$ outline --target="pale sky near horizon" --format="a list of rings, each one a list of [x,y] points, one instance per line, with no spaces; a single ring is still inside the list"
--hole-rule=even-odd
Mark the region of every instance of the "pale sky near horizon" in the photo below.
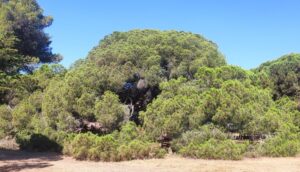
[[[248,69],[256,67],[263,62],[277,58],[285,54],[292,53],[300,53],[300,0],[248,0],[248,1],[236,0],[126,0],[37,0],[39,4],[44,10],[45,15],[49,15],[53,16],[54,22],[46,31],[51,37],[52,42],[51,46],[54,52],[62,54],[65,59],[61,62],[64,66],[68,67],[79,58],[85,58],[90,50],[99,43],[104,36],[116,31],[127,31],[133,29],[148,29],[171,30],[187,31],[199,34],[214,42],[219,46],[219,50],[225,55],[228,64],[237,65]]]

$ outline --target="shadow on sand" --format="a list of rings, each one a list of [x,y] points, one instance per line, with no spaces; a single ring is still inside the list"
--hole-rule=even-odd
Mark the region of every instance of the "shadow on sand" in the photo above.
[[[56,153],[46,152],[30,152],[15,150],[0,150],[0,172],[16,172],[28,169],[41,168],[52,166],[51,161],[57,161],[62,159],[62,155]]]

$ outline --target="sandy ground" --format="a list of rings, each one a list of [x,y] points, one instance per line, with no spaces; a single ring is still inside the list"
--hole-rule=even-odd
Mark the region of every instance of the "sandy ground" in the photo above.
[[[161,171],[165,172],[169,171],[176,172],[188,171],[211,172],[234,172],[238,171],[245,172],[300,172],[300,157],[292,158],[266,158],[246,159],[239,161],[209,160],[200,160],[183,158],[175,155],[170,155],[163,159],[138,160],[122,162],[99,162],[77,161],[71,158],[51,153],[31,153],[15,151],[0,150],[0,172],[107,172],[124,172],[128,171],[139,172],[152,172]]]

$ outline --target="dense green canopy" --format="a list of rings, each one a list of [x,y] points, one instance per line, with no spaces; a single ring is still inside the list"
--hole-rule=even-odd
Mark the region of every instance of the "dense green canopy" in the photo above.
[[[240,69],[241,68],[230,66],[214,68],[201,67],[196,74],[196,79],[191,81],[181,78],[162,83],[160,85],[162,92],[153,102],[142,115],[144,123],[144,127],[149,135],[154,138],[166,133],[174,137],[179,137],[181,133],[190,130],[194,130],[206,124],[213,124],[223,129],[227,132],[235,132],[248,135],[259,134],[267,134],[276,132],[282,123],[287,122],[292,123],[300,117],[296,109],[297,107],[296,103],[290,103],[291,108],[288,112],[282,107],[272,100],[272,95],[269,89],[264,89],[260,86],[253,84],[253,78],[256,78],[254,73]],[[291,102],[287,97],[284,101]],[[297,122],[293,125],[299,125]]]
[[[285,95],[291,97],[298,99],[300,98],[300,54],[289,54],[284,56],[283,56],[276,60],[267,62],[262,64],[256,69],[255,70],[262,73],[266,73],[270,79],[272,83],[271,87],[273,88],[274,92],[274,98],[277,99]]]
[[[167,152],[163,147],[169,147],[175,152],[187,157],[217,159],[240,159],[244,156],[294,156],[300,153],[300,107],[298,103],[300,91],[300,54],[290,54],[273,61],[265,63],[256,69],[249,71],[236,66],[227,65],[225,59],[214,43],[197,34],[187,32],[150,30],[134,30],[126,32],[115,32],[101,40],[98,46],[92,49],[86,59],[75,62],[69,70],[58,64],[42,65],[37,64],[59,61],[58,56],[51,52],[49,36],[43,32],[44,28],[50,25],[52,21],[51,17],[44,16],[35,0],[0,0],[0,138],[11,136],[16,138],[22,149],[59,151],[79,159],[110,161],[130,160],[140,158],[162,158]]]
[[[199,66],[205,66],[214,67],[224,65],[226,64],[224,57],[218,52],[216,44],[215,44],[199,35],[185,32],[171,31],[145,30],[135,30],[127,32],[116,32],[106,37],[100,42],[99,46],[95,47],[88,55],[88,60],[100,66],[110,66],[117,69],[123,76],[125,80],[127,79],[135,73],[138,73],[149,80],[150,85],[154,85],[166,80],[167,79],[176,78],[180,76],[184,76],[192,79]]]
[[[136,85],[139,79],[135,79],[136,75],[146,80],[148,88],[158,87],[159,82],[166,81],[171,78],[175,78],[182,76],[192,79],[199,66],[209,66],[213,67],[223,65],[225,65],[225,61],[222,55],[217,51],[217,47],[213,44],[200,36],[190,33],[171,31],[137,30],[122,33],[116,32],[111,35],[106,37],[101,41],[99,46],[93,49],[89,54],[87,60],[81,61],[74,65],[66,75],[63,82],[60,86],[61,93],[51,93],[54,92],[59,92],[55,85],[52,92],[52,85],[46,91],[46,99],[44,100],[45,108],[45,114],[50,117],[53,116],[57,117],[59,113],[69,114],[74,117],[79,118],[93,119],[101,122],[98,116],[101,111],[105,112],[105,107],[100,106],[96,101],[101,98],[104,92],[108,90],[113,91],[113,94],[118,94],[125,104],[126,98],[133,99],[133,103],[138,103],[139,96],[132,97],[129,92],[124,94],[124,83],[128,82]],[[52,107],[53,104],[52,99],[57,99],[58,104],[62,107]],[[52,97],[55,95],[59,96],[58,98]],[[51,97],[49,100],[47,94]],[[166,48],[160,49],[164,46]]]

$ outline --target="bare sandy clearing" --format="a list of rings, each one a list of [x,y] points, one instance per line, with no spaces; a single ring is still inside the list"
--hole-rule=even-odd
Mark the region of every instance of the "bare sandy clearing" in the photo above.
[[[300,172],[300,157],[292,158],[268,158],[246,159],[239,161],[209,160],[201,160],[182,158],[177,156],[171,155],[163,159],[138,160],[121,162],[97,162],[77,161],[71,158],[51,153],[29,153],[17,151],[12,151],[0,150],[0,172],[97,172],[101,171],[118,172],[130,171],[139,172],[149,171],[150,172],[159,171],[168,172],[166,171],[179,172],[185,171],[214,172],[237,172],[235,171],[249,172]]]

